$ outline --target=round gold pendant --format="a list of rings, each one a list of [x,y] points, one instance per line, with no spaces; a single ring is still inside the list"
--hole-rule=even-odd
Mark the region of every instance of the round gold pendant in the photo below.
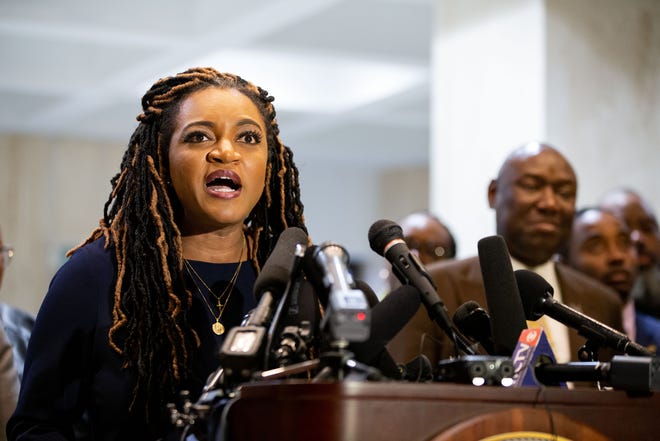
[[[213,332],[217,335],[221,335],[224,333],[225,329],[225,327],[219,322],[215,322],[212,326],[212,328]]]

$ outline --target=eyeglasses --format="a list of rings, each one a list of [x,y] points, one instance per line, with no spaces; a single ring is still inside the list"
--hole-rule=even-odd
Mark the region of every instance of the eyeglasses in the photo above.
[[[2,245],[4,246],[0,247],[0,252],[3,260],[4,266],[8,266],[12,259],[14,255],[14,250],[12,246],[8,245]]]

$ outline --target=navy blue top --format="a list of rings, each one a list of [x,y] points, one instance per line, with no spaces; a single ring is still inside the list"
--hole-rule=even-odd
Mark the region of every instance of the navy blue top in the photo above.
[[[55,440],[74,439],[74,427],[84,413],[88,416],[90,432],[95,440],[149,440],[157,437],[145,434],[146,427],[140,414],[130,419],[128,410],[134,383],[134,375],[122,367],[122,357],[109,347],[108,332],[112,322],[112,297],[114,289],[115,271],[109,250],[104,249],[104,239],[99,239],[77,251],[56,273],[38,313],[27,351],[24,373],[18,405],[7,426],[9,440]],[[193,356],[194,379],[183,388],[190,390],[193,401],[198,396],[209,375],[219,367],[218,353],[225,334],[217,337],[210,329],[215,320],[189,277],[186,281],[193,295],[190,324],[200,336],[201,346]],[[244,315],[257,304],[252,289],[255,279],[255,272],[252,265],[246,262],[242,266],[235,290],[220,320],[228,328],[239,325]],[[236,269],[236,264],[215,264],[200,262],[191,262],[197,272],[216,293],[220,293]],[[177,430],[166,423],[158,437],[176,440]],[[216,301],[202,285],[202,291],[217,314]]]

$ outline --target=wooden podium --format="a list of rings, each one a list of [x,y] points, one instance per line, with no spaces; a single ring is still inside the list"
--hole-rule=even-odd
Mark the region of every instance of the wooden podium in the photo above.
[[[551,387],[541,388],[509,388],[490,386],[476,386],[442,383],[360,382],[345,381],[318,383],[288,380],[287,381],[254,383],[240,386],[238,398],[225,409],[229,440],[254,441],[272,440],[361,441],[439,441],[486,440],[490,441],[521,440],[590,440],[660,440],[660,395],[631,396],[621,391],[586,389],[569,390]]]

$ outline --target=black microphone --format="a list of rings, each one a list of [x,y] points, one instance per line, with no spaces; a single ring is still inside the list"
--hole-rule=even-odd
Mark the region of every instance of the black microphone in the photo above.
[[[495,353],[493,339],[492,341],[491,320],[487,311],[481,307],[476,301],[471,300],[464,303],[458,307],[453,316],[453,322],[463,334],[481,345],[486,352],[491,355]]]
[[[290,284],[299,261],[296,257],[296,249],[300,246],[306,246],[308,241],[307,234],[299,227],[289,227],[281,233],[276,244],[255,281],[253,289],[255,296],[259,301],[257,305],[247,316],[242,323],[246,326],[263,326],[268,324],[273,317],[275,303],[281,300]]]
[[[393,221],[384,219],[375,222],[370,228],[368,235],[371,249],[388,260],[392,266],[392,271],[403,285],[411,285],[417,289],[431,319],[436,322],[451,339],[457,348],[468,354],[475,354],[466,340],[455,327],[449,317],[447,309],[437,293],[434,283],[417,256],[411,252],[403,239],[403,232],[400,226]]]
[[[579,334],[598,346],[607,347],[629,355],[652,356],[651,352],[638,343],[632,341],[624,334],[612,328],[553,299],[554,289],[543,277],[531,271],[521,269],[514,272],[519,286],[522,302],[527,319],[536,320],[546,315],[578,331]]]
[[[295,252],[298,245],[306,246],[308,241],[307,235],[301,228],[295,227],[290,227],[282,232],[276,244],[255,281],[253,290],[257,299],[260,299],[264,294],[268,293],[276,299],[279,299],[283,294],[289,282],[293,264],[295,260]]]
[[[401,370],[387,350],[385,345],[400,331],[416,312],[420,305],[420,298],[414,287],[404,285],[391,292],[381,301],[373,305],[371,309],[371,319],[370,338],[365,342],[351,343],[348,348],[354,355],[356,360],[379,369],[384,376],[397,379],[401,379]]]
[[[503,238],[498,235],[482,238],[478,243],[478,254],[492,330],[492,337],[494,344],[494,355],[500,355],[511,356],[517,343],[521,331],[527,327],[516,279],[514,275],[511,261],[507,246]]]
[[[253,370],[257,368],[266,336],[266,327],[273,316],[273,304],[283,297],[291,278],[291,274],[296,261],[295,254],[298,246],[307,244],[307,234],[301,229],[294,226],[283,231],[255,282],[254,289],[255,296],[259,299],[258,305],[246,318],[243,325],[235,327],[229,330],[220,351],[220,357],[227,379],[247,379]]]
[[[563,364],[557,364],[541,361],[535,367],[535,377],[539,383],[546,385],[557,385],[563,382],[572,381],[600,382],[617,390],[645,393],[660,391],[660,359],[656,357],[638,356],[615,355],[610,362],[571,362]]]

